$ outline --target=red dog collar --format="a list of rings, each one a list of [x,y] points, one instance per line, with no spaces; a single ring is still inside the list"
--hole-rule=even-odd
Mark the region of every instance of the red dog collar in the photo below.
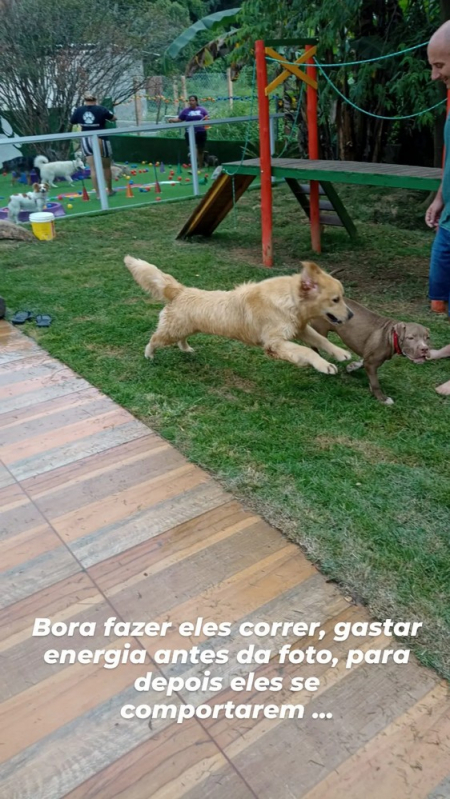
[[[395,354],[402,355],[403,355],[403,353],[400,347],[399,342],[398,335],[395,329],[393,331],[393,345]]]

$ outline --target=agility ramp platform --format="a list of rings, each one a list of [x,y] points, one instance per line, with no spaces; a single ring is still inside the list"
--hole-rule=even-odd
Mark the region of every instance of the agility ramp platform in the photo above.
[[[309,219],[309,181],[318,181],[320,185],[320,224],[344,227],[353,239],[357,233],[356,228],[333,184],[337,183],[398,188],[414,190],[435,191],[439,188],[443,171],[437,168],[392,164],[345,161],[311,160],[306,159],[274,158],[272,162],[272,177],[284,179]],[[195,235],[210,236],[231,210],[255,178],[260,177],[260,158],[223,164],[223,172],[204,196],[178,235],[177,239],[185,239]]]

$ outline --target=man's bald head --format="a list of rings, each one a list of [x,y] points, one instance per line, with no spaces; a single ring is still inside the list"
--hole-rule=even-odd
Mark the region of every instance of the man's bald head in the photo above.
[[[428,60],[432,68],[432,72],[431,76],[432,80],[442,80],[444,84],[450,88],[450,21],[447,21],[434,33],[429,42],[428,47]]]

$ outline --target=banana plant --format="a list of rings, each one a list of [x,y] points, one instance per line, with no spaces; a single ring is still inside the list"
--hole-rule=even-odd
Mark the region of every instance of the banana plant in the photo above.
[[[233,49],[232,40],[239,29],[233,25],[239,18],[240,6],[211,14],[199,20],[181,33],[169,46],[164,54],[164,66],[167,72],[170,68],[170,62],[178,58],[184,49],[192,44],[198,34],[207,31],[220,31],[220,34],[205,45],[190,59],[186,67],[186,75],[190,78],[198,69],[210,66],[216,59],[226,57]],[[229,25],[233,26],[224,32],[223,27]]]

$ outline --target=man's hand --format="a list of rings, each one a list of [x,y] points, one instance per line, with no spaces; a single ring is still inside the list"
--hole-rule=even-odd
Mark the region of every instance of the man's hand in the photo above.
[[[438,195],[429,207],[426,212],[425,217],[425,221],[428,227],[433,228],[437,227],[442,211],[444,207],[444,203],[441,195]]]

